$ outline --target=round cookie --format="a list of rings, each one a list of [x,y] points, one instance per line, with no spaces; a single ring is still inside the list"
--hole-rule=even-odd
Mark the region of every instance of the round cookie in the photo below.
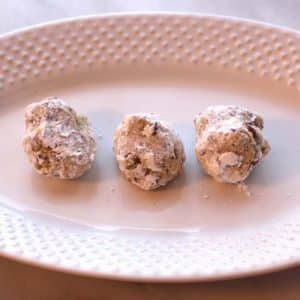
[[[264,138],[262,133],[263,125],[263,119],[257,114],[238,106],[211,106],[196,116],[194,121],[197,137],[195,152],[198,160],[205,171],[217,181],[228,183],[238,183],[244,181],[248,176],[255,165],[260,162],[270,149],[268,142]]]
[[[52,97],[37,103],[30,104],[26,109],[25,116],[25,135],[23,141],[24,150],[34,168],[39,173],[51,177],[63,179],[73,179],[81,176],[90,168],[96,152],[96,142],[91,128],[87,118],[79,115],[61,99]]]
[[[147,190],[153,190],[165,185],[176,177],[180,172],[185,159],[184,148],[179,136],[173,131],[167,123],[157,120],[152,114],[132,114],[126,116],[115,132],[114,139],[114,150],[117,162],[122,173],[128,180],[142,189]]]

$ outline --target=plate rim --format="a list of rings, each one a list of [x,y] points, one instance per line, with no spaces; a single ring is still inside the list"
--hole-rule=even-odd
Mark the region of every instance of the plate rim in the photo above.
[[[27,26],[22,27],[0,34],[0,39],[10,37],[14,35],[24,33],[29,31],[38,29],[54,25],[58,25],[75,21],[82,21],[95,18],[105,19],[106,18],[131,17],[137,17],[150,16],[157,17],[161,16],[188,17],[211,18],[219,20],[226,20],[246,23],[265,27],[283,31],[287,31],[290,33],[298,35],[300,38],[300,31],[290,27],[252,19],[248,18],[232,16],[228,15],[216,14],[210,14],[194,12],[182,11],[184,12],[160,11],[131,11],[127,12],[114,12],[95,14],[86,14],[73,17],[60,18]]]
[[[81,276],[92,278],[96,278],[121,281],[126,282],[153,283],[184,283],[207,282],[217,282],[225,280],[231,280],[247,278],[266,275],[275,272],[283,271],[291,268],[300,266],[300,261],[296,260],[288,260],[281,263],[272,264],[266,267],[257,267],[251,270],[242,270],[238,272],[232,272],[216,274],[216,273],[209,275],[181,275],[177,276],[171,275],[154,277],[155,275],[128,274],[128,275],[118,273],[86,270],[78,268],[77,269],[70,267],[70,268],[60,265],[56,265],[53,263],[48,263],[34,259],[7,253],[3,251],[0,251],[0,257],[7,259],[13,262],[20,263],[30,267],[42,269],[53,272],[60,272],[68,275]]]

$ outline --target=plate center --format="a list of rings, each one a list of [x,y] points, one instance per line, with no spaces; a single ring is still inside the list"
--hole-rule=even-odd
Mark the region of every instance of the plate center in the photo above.
[[[2,99],[4,105],[0,115],[0,135],[2,139],[2,145],[0,149],[0,161],[2,169],[0,176],[0,192],[6,199],[7,205],[17,205],[30,212],[44,213],[101,228],[107,226],[167,230],[222,230],[227,229],[238,230],[245,227],[269,223],[281,216],[287,216],[298,208],[297,197],[299,192],[300,172],[300,119],[299,98],[295,91],[264,80],[259,80],[234,74],[195,72],[187,72],[175,70],[151,71],[138,71],[134,74],[123,71],[92,74],[81,77],[71,76],[63,80],[55,80],[13,93]],[[49,96],[57,96],[64,99],[79,112],[88,115],[95,129],[99,145],[95,164],[89,173],[80,179],[73,181],[62,181],[52,180],[35,174],[22,151],[21,140],[24,129],[23,120],[24,109],[27,104]],[[195,134],[193,126],[193,119],[196,113],[212,104],[238,104],[257,111],[265,118],[265,134],[272,147],[271,153],[255,170],[247,181],[252,196],[248,197],[234,186],[217,183],[203,173],[196,160],[194,153]],[[184,142],[187,159],[181,176],[165,188],[152,192],[141,191],[122,178],[117,168],[112,150],[112,138],[114,130],[125,114],[134,112],[156,112],[164,119],[171,121]]]

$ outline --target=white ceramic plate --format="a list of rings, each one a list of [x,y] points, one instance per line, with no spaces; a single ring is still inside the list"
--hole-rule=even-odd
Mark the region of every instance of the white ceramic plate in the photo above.
[[[0,178],[0,251],[2,255],[44,267],[76,273],[122,279],[162,281],[211,280],[259,273],[296,264],[300,261],[300,101],[300,33],[257,23],[236,19],[211,16],[160,14],[99,16],[62,21],[39,26],[3,36],[0,40],[0,163],[1,167]],[[76,109],[89,116],[97,133],[101,136],[95,165],[87,175],[77,181],[55,181],[36,175],[28,163],[21,146],[24,106],[49,96],[60,96]],[[265,118],[265,134],[272,146],[271,153],[246,181],[253,196],[249,198],[233,186],[218,184],[203,174],[195,159],[193,148],[195,137],[192,120],[196,113],[211,104],[239,104],[260,112]],[[173,183],[157,192],[143,192],[126,181],[119,174],[111,148],[113,131],[124,115],[133,112],[157,112],[165,119],[172,122],[184,141],[187,157],[183,174]]]

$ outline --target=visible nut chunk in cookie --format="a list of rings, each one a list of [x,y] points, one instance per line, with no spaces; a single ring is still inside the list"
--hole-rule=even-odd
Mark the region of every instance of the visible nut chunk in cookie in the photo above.
[[[257,114],[238,106],[211,106],[196,116],[194,122],[197,135],[197,142],[195,148],[196,156],[206,173],[213,177],[216,181],[230,183],[238,183],[244,181],[250,173],[254,166],[261,161],[264,156],[269,152],[270,148],[269,144],[264,138],[262,133],[263,125],[263,119]]]
[[[54,98],[48,98],[40,102],[31,104],[26,108],[25,117],[25,125],[26,129],[23,144],[24,150],[33,166],[38,173],[51,177],[66,179],[73,179],[81,176],[90,168],[96,152],[96,144],[93,132],[86,117],[79,115],[61,99]]]
[[[152,190],[165,185],[176,177],[180,172],[185,159],[184,148],[179,136],[171,129],[169,125],[164,122],[157,120],[152,114],[134,114],[127,115],[116,130],[114,137],[114,150],[119,167],[125,177],[134,184],[145,190]]]

